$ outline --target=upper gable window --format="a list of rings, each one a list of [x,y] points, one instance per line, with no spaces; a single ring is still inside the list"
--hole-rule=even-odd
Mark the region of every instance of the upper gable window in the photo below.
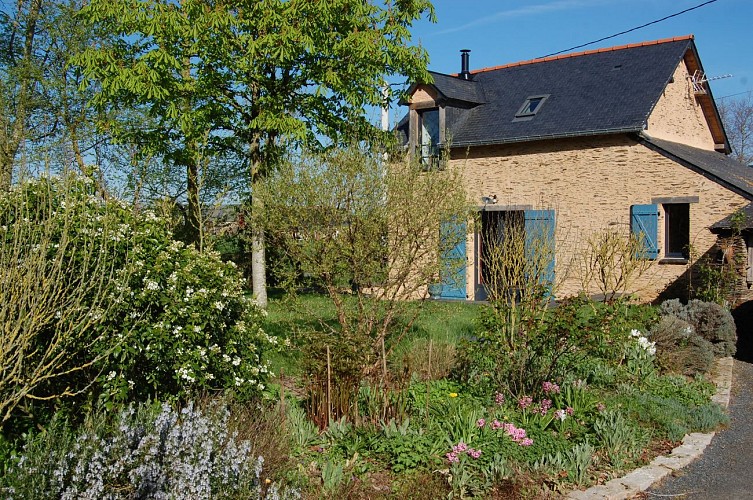
[[[439,112],[438,108],[433,108],[429,109],[418,111],[419,132],[418,146],[420,157],[420,163],[425,167],[433,166],[438,162],[440,150],[440,139]]]
[[[531,96],[527,98],[515,116],[514,121],[530,120],[535,116],[542,107],[549,95],[539,95],[537,96]]]

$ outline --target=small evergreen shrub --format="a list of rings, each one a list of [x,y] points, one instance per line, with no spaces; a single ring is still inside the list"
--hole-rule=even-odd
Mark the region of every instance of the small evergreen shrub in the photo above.
[[[709,371],[713,363],[714,357],[713,347],[711,343],[697,335],[691,324],[673,315],[666,315],[661,317],[648,334],[649,338],[657,344],[656,356],[659,367],[665,372],[679,373],[690,376],[700,373],[705,373]]]
[[[661,316],[672,316],[688,323],[692,326],[694,333],[712,344],[713,354],[718,357],[731,356],[735,354],[737,337],[734,319],[729,311],[718,304],[711,302],[705,302],[698,300],[690,300],[687,305],[682,305],[678,298],[664,302],[660,307]]]
[[[713,344],[714,354],[720,357],[731,356],[735,354],[737,337],[734,319],[729,310],[716,303],[697,300],[690,300],[686,306],[688,321],[694,325],[697,334]]]

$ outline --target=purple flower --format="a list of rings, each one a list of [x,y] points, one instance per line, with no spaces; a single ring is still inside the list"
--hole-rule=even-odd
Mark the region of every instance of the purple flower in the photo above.
[[[525,438],[518,442],[519,446],[530,446],[533,444],[533,440],[530,438]]]
[[[505,403],[505,398],[504,394],[500,393],[501,392],[496,392],[495,397],[495,402],[496,404],[501,406],[502,405]]]
[[[486,424],[486,423],[485,419],[481,418],[477,420],[477,426],[480,428],[484,427]]]
[[[469,448],[467,452],[467,454],[471,456],[472,458],[477,459],[481,456],[481,450],[475,450],[471,448]]]
[[[455,454],[454,450],[453,452],[448,452],[446,455],[447,458],[450,463],[458,463],[459,461],[459,459],[456,452]]]
[[[495,418],[492,422],[491,426],[493,430],[497,430],[503,427],[503,424],[496,419]]]
[[[532,404],[533,400],[532,398],[528,396],[524,396],[518,400],[518,406],[522,409],[528,408],[531,404]]]

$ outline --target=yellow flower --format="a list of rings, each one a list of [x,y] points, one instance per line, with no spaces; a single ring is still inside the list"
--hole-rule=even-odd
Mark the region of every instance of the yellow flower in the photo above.
[[[452,392],[453,393],[449,393],[449,397],[454,398],[456,398],[458,395],[458,393]]]

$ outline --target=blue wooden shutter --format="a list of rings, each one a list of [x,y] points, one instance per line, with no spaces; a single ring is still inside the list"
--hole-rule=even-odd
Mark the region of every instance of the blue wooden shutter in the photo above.
[[[639,257],[643,258],[654,259],[658,257],[658,204],[648,204],[646,205],[635,205],[631,206],[631,216],[630,221],[632,234],[645,244],[643,251]]]
[[[440,223],[440,282],[430,286],[429,291],[430,295],[447,299],[466,299],[466,222],[448,221]]]
[[[555,278],[555,210],[526,210],[524,214],[525,218],[526,248],[527,256],[531,256],[537,245],[545,245],[548,258],[546,262],[539,262],[540,259],[530,259],[536,264],[543,265],[543,269],[533,269],[532,271],[536,273],[540,282],[550,287]]]

